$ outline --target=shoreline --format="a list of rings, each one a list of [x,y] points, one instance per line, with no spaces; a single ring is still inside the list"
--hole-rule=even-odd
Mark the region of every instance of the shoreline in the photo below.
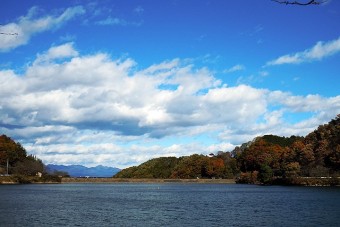
[[[39,178],[27,179],[24,181],[20,181],[16,179],[9,176],[5,177],[1,176],[0,179],[0,185],[30,184],[72,184],[76,183],[83,184],[119,184],[117,183],[154,184],[156,183],[161,184],[171,183],[188,184],[237,184],[236,179],[171,179],[137,178],[115,178],[109,177],[105,178],[95,177],[91,177],[87,178],[83,177],[68,177],[55,179],[43,180]],[[271,184],[271,185],[292,186],[323,186],[321,187],[330,186],[340,186],[340,178],[312,178],[301,178],[291,179],[291,181],[284,182],[284,181]],[[255,185],[263,185],[258,183],[249,183]]]
[[[186,183],[217,184],[236,184],[235,180],[233,179],[160,179],[140,178],[62,178],[61,181],[62,184],[73,183]]]

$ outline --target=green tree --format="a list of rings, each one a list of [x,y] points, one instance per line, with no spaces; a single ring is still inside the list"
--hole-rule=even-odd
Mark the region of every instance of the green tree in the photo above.
[[[15,162],[22,161],[26,158],[27,154],[25,149],[24,149],[20,143],[17,143],[10,138],[5,135],[1,135],[0,138],[0,165],[6,165],[8,159],[9,161],[10,166],[14,166]]]
[[[283,171],[283,176],[284,178],[288,178],[297,177],[299,175],[300,171],[300,164],[297,162],[289,162],[291,163],[287,163],[282,167]]]
[[[266,165],[262,165],[260,168],[258,175],[258,179],[261,183],[266,184],[270,184],[272,182],[273,176],[273,172],[270,166]]]
[[[30,159],[26,159],[22,161],[16,163],[13,169],[13,173],[27,176],[35,176],[38,172],[43,173],[44,168],[42,162],[37,160]]]
[[[17,174],[29,176],[34,176],[39,172],[43,173],[44,169],[44,166],[41,160],[31,155],[27,155],[27,153],[20,143],[16,142],[9,137],[5,135],[0,135],[0,166],[2,166],[1,170],[3,173],[4,166],[7,165],[7,159],[9,162],[9,174]]]
[[[207,164],[209,158],[203,155],[194,154],[194,155],[183,157],[180,160],[177,166],[175,167],[173,172],[171,176],[173,178],[182,178],[184,179],[208,177],[207,174],[206,164]]]
[[[232,178],[236,175],[240,173],[240,170],[239,170],[236,158],[232,156],[232,152],[227,152],[219,151],[216,157],[222,159],[224,163],[224,177],[227,178]]]
[[[141,164],[142,165],[127,168],[121,171],[114,176],[116,178],[170,178],[171,175],[175,166],[176,166],[179,161],[179,159],[175,157],[162,157],[158,158],[152,159],[145,162]]]

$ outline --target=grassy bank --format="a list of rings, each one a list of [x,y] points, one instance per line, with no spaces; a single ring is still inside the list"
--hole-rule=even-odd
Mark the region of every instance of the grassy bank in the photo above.
[[[0,176],[0,184],[29,184],[34,183],[38,184],[40,183],[44,184],[53,183],[61,183],[61,178],[60,178],[56,176],[46,175],[41,177],[35,176],[14,175],[9,175],[11,176]]]

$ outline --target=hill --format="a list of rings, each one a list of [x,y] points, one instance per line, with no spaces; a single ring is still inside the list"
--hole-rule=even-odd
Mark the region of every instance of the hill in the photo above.
[[[120,169],[112,167],[108,167],[100,165],[99,165],[95,167],[88,167],[90,168],[80,165],[67,165],[69,166],[63,165],[56,165],[50,164],[46,166],[48,172],[52,173],[57,172],[65,172],[72,177],[83,177],[87,176],[92,177],[111,177],[120,171]]]
[[[279,181],[288,183],[294,181],[300,177],[333,177],[340,176],[340,114],[335,119],[331,120],[328,124],[322,125],[305,137],[296,136],[286,137],[282,137],[274,135],[265,135],[243,144],[230,152],[219,151],[216,155],[213,154],[208,156],[195,154],[178,158],[174,157],[165,157],[152,159],[138,166],[134,166],[123,170],[113,177],[120,178],[179,178],[183,179],[206,178],[237,178],[239,183],[252,183],[261,182],[266,184]]]
[[[228,158],[223,159],[222,155],[211,157],[195,154],[178,158],[174,157],[164,157],[152,159],[138,166],[131,167],[123,170],[114,176],[116,178],[162,178],[185,179],[208,178],[233,178],[233,167],[237,167],[230,162],[234,161],[231,158],[230,153],[227,154],[222,154]]]

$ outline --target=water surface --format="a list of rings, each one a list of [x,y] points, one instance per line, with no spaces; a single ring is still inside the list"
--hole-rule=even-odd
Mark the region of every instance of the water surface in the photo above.
[[[182,184],[178,183],[160,184],[146,184],[118,183],[116,184],[68,184],[46,185],[0,185],[0,226],[340,226],[340,188],[324,187],[293,187],[244,185],[230,184]]]

